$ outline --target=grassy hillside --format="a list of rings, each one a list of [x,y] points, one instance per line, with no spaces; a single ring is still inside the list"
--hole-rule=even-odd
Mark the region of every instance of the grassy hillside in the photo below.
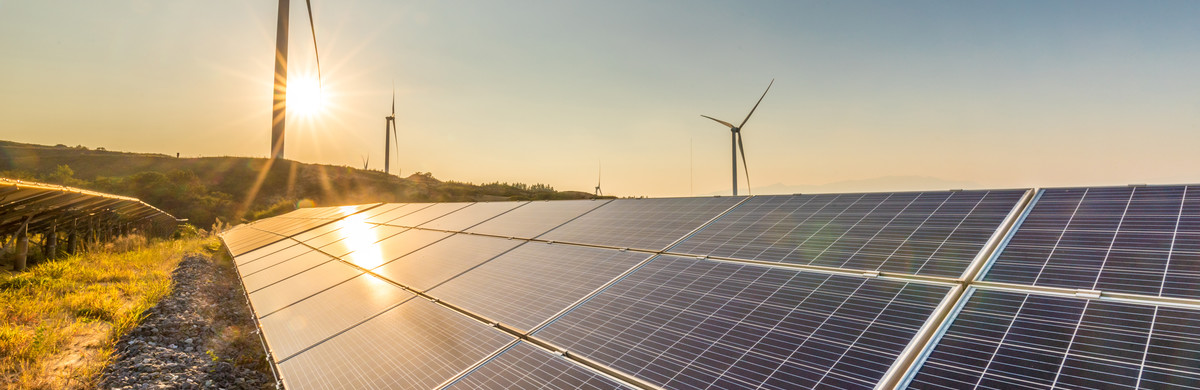
[[[299,205],[319,206],[379,202],[421,202],[574,199],[592,198],[592,194],[574,191],[559,192],[546,185],[495,183],[481,185],[437,180],[429,173],[418,173],[406,178],[349,167],[301,163],[287,160],[273,161],[262,158],[227,157],[181,158],[166,155],[118,152],[61,145],[49,146],[0,141],[0,177],[48,182],[137,197],[180,218],[187,218],[197,226],[209,226],[217,217],[226,222],[254,219],[290,211]]]

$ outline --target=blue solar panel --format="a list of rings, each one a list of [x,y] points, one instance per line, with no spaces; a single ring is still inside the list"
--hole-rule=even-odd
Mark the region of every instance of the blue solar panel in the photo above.
[[[910,388],[930,389],[992,388],[999,389],[1029,388],[1034,389],[1063,388],[1091,389],[1108,388],[1196,389],[1200,385],[1200,310],[998,291],[975,290],[911,380]]]
[[[752,198],[669,250],[676,253],[865,270],[886,271],[934,276],[957,277],[962,274],[1024,194],[1024,190],[979,191],[760,196]]]
[[[1197,299],[1200,293],[1195,287],[1200,281],[1200,230],[1192,222],[1200,219],[1200,188],[1185,186],[1163,187],[1116,187],[1049,189],[1043,191],[985,275],[983,280],[1036,286],[1057,287]]]
[[[823,387],[874,387],[949,290],[948,287],[796,271],[788,269],[660,256],[537,332],[534,336],[666,388],[738,388],[759,386],[774,389]]]

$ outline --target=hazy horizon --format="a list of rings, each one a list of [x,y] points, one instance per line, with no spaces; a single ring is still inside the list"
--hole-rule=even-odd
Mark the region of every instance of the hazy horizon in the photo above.
[[[729,191],[729,131],[699,115],[740,123],[772,77],[777,81],[743,131],[753,191],[856,182],[866,190],[903,190],[887,178],[927,178],[930,184],[967,183],[986,188],[1199,183],[1200,77],[1199,2],[1051,2],[943,3],[937,2],[755,2],[751,3],[637,2],[410,3],[314,0],[313,5],[322,59],[325,107],[320,113],[289,112],[287,158],[305,162],[361,167],[361,158],[369,153],[373,169],[382,169],[384,115],[388,115],[394,79],[401,152],[392,158],[402,177],[421,170],[448,181],[545,183],[561,190],[588,191],[595,186],[598,160],[603,166],[603,190],[621,196],[687,196]],[[0,131],[0,140],[175,155],[265,157],[268,153],[276,2],[194,1],[165,3],[130,0],[95,3],[52,1],[0,3]],[[291,13],[290,82],[300,88],[315,70],[303,4],[293,1]]]

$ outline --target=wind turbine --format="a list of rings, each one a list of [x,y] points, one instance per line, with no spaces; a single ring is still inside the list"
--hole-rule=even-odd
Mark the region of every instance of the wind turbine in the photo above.
[[[727,122],[705,115],[700,116],[717,122],[730,128],[731,132],[732,162],[732,195],[737,197],[737,157],[740,150],[743,164],[746,174],[746,179],[748,192],[750,189],[748,170],[741,133],[741,130],[749,119],[773,84],[773,78],[766,90],[740,125],[735,126]]]
[[[360,155],[360,159],[364,160],[363,161],[363,170],[367,170],[369,165],[369,154],[368,154],[364,157]]]
[[[290,0],[279,0],[275,60],[274,83],[271,155],[273,159],[284,159],[284,142],[286,110],[287,63]],[[319,86],[321,81],[319,62],[319,56],[316,45],[315,24],[313,20],[310,0],[305,0],[308,12],[313,39]]]
[[[597,184],[595,188],[595,196],[598,197],[603,196],[603,192],[602,192],[600,184],[601,180],[602,166],[600,166],[598,161],[598,179]]]
[[[398,135],[396,135],[395,116],[395,90],[393,85],[392,104],[392,112],[390,116],[385,117],[386,122],[385,127],[385,173],[390,173],[390,148],[392,140],[391,137],[395,134],[396,149],[399,154],[398,141]]]

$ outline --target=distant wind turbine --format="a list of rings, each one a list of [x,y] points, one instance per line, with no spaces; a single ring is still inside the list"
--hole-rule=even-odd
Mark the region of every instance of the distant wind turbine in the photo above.
[[[386,122],[385,129],[385,173],[390,173],[390,152],[391,142],[396,142],[396,147],[397,153],[399,153],[398,142],[398,134],[396,134],[395,119],[395,89],[393,85],[392,104],[392,112],[390,116],[385,117]],[[392,139],[393,135],[395,137],[394,141]]]
[[[271,155],[273,159],[284,159],[284,144],[286,109],[287,65],[288,58],[289,6],[289,0],[279,0],[275,60],[274,83]],[[319,54],[317,50],[315,30],[315,23],[313,19],[310,0],[305,0],[310,22],[316,58],[317,73],[319,88],[322,83],[319,64]]]
[[[747,116],[740,125],[735,126],[727,122],[705,115],[700,116],[717,122],[730,128],[731,132],[732,152],[732,195],[737,197],[737,163],[739,151],[741,152],[742,160],[746,175],[746,179],[748,191],[750,190],[750,185],[748,171],[742,138],[741,134],[741,130],[752,115],[773,84],[773,78],[766,90]]]
[[[365,157],[365,158],[361,156],[360,157],[363,161],[363,170],[367,170],[369,165],[369,155],[368,153]]]
[[[597,184],[595,188],[595,196],[598,197],[603,196],[603,193],[600,186],[601,182],[602,167],[598,161],[598,175]]]

